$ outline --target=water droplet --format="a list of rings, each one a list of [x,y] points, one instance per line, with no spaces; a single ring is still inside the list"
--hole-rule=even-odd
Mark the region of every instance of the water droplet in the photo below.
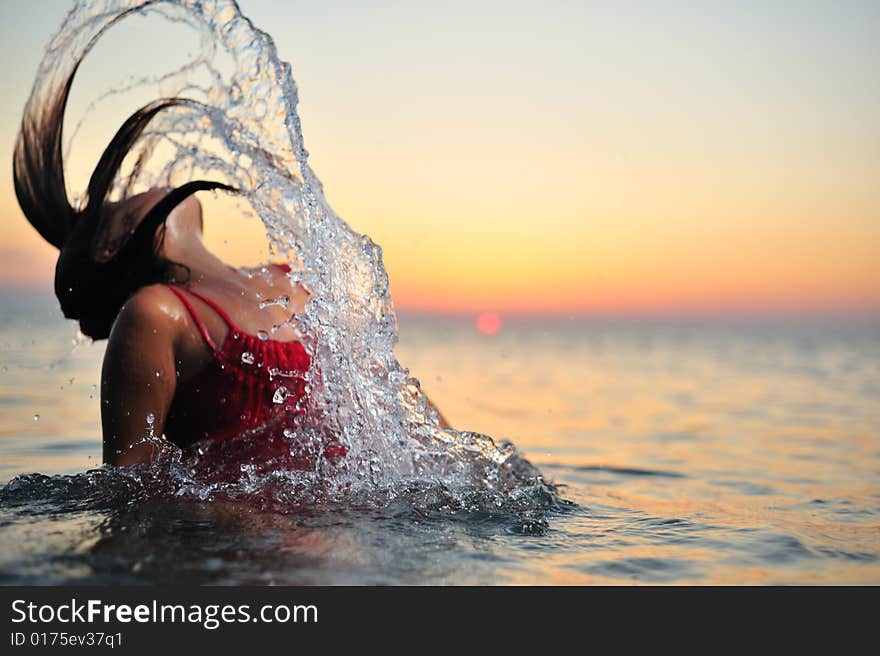
[[[155,373],[155,377],[158,378],[161,376],[161,372],[160,371],[156,371]]]
[[[287,388],[281,385],[276,391],[273,397],[273,402],[277,404],[281,404],[285,401],[289,394]]]
[[[156,437],[154,429],[155,416],[153,412],[149,412],[146,416],[147,426],[147,439],[153,439]]]
[[[33,416],[33,420],[34,422],[38,422],[40,418],[40,415],[38,414],[34,414]]]
[[[296,436],[296,432],[290,429],[283,429],[283,434],[286,438],[290,439],[294,439]]]
[[[276,298],[271,298],[264,301],[259,304],[259,309],[264,309],[268,307],[276,306],[280,306],[285,308],[290,304],[290,299],[288,295],[283,295]]]
[[[259,330],[257,333],[257,336],[260,340],[265,341],[269,340],[269,335],[267,331],[263,330]]]
[[[253,353],[246,351],[241,354],[241,361],[246,364],[253,364],[255,360]]]

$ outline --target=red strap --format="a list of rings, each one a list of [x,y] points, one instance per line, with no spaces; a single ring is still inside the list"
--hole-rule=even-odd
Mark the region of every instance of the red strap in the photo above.
[[[179,288],[169,285],[165,285],[173,293],[174,293],[183,304],[196,324],[204,339],[213,351],[217,352],[217,347],[202,322],[199,318],[193,306]],[[216,307],[206,299],[195,292],[188,290],[190,294],[192,294],[209,305],[225,318],[228,324],[228,318],[223,311]]]
[[[186,291],[194,296],[206,304],[216,312],[226,323],[230,330],[237,330],[235,323],[223,308],[209,298],[193,290],[187,289]]]

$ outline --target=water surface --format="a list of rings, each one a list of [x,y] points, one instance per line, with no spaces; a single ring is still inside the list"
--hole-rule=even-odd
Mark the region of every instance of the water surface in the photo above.
[[[100,466],[100,416],[96,395],[103,345],[74,342],[74,327],[60,318],[49,297],[3,293],[0,326],[0,482],[15,481],[0,492],[0,580],[7,584],[82,583],[356,584],[657,583],[704,584],[879,584],[880,573],[880,329],[870,322],[656,321],[577,319],[507,320],[497,336],[476,332],[472,318],[401,314],[398,354],[455,426],[509,439],[560,489],[560,499],[536,510],[533,499],[524,500],[524,511],[470,504],[431,485],[413,486],[371,504],[361,500],[280,512],[255,509],[252,505],[144,496],[137,486],[112,485],[80,475],[73,478],[18,477],[24,473],[75,474]]]

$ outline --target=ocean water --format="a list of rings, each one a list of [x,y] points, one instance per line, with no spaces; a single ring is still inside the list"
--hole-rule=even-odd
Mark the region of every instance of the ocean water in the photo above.
[[[397,355],[457,429],[471,430],[510,440],[559,490],[543,505],[524,499],[522,509],[468,503],[434,485],[413,486],[369,504],[364,499],[302,506],[283,512],[242,503],[147,494],[133,481],[108,480],[100,468],[100,420],[97,393],[103,344],[76,341],[75,325],[62,319],[49,295],[9,291],[0,292],[0,520],[0,582],[6,584],[127,583],[266,584],[880,584],[880,325],[876,322],[768,320],[729,321],[506,318],[497,335],[480,335],[472,318],[400,313]]]

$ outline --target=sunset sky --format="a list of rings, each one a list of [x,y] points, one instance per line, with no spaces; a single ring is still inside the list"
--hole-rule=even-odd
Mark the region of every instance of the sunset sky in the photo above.
[[[240,0],[243,13],[272,35],[282,58],[291,62],[298,85],[305,142],[330,204],[347,222],[382,245],[397,307],[432,311],[673,314],[764,312],[880,312],[880,2],[627,3],[474,1],[441,3],[363,2],[280,2]],[[69,2],[0,0],[0,50],[4,99],[0,109],[0,187],[0,286],[50,287],[56,252],[39,238],[19,211],[11,184],[11,154],[20,116],[45,44],[60,24]],[[160,60],[189,45],[177,42],[156,48],[156,31],[133,18],[126,38],[109,39],[75,84],[71,112],[126,75],[139,38]],[[257,225],[218,213],[206,216],[206,233],[211,245],[233,264],[255,261],[259,241]],[[107,132],[85,130],[79,154],[99,151],[116,128],[99,107],[87,120]],[[83,179],[95,162],[84,155],[71,165],[71,182]]]

